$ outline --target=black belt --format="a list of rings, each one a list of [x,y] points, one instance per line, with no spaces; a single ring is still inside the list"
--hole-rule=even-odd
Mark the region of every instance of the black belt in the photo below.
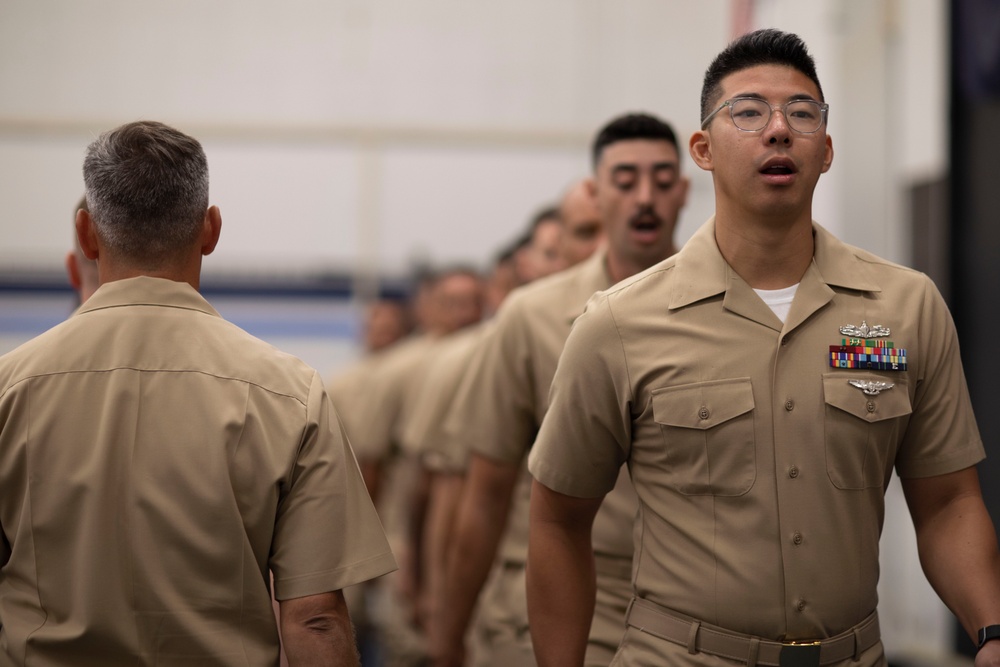
[[[626,616],[627,624],[649,634],[687,647],[691,654],[702,652],[731,659],[744,661],[751,667],[758,665],[770,667],[819,667],[850,659],[858,660],[863,652],[877,643],[880,638],[878,619],[875,612],[853,628],[834,637],[815,641],[781,643],[738,633],[677,616],[669,610],[643,599],[633,598]]]

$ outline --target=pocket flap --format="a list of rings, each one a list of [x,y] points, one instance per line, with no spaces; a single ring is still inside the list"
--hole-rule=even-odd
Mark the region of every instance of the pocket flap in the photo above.
[[[697,383],[658,389],[652,392],[652,406],[655,421],[664,425],[705,430],[711,428],[753,410],[754,400],[750,378],[738,378]]]
[[[872,422],[901,417],[910,414],[912,410],[907,390],[907,385],[895,378],[889,379],[875,375],[837,373],[823,375],[825,403],[861,419]],[[882,390],[876,395],[865,394],[862,388],[850,384],[851,379],[863,382],[889,382],[894,386]]]

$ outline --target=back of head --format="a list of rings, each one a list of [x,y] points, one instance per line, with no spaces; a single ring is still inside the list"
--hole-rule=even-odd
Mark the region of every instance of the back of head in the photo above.
[[[622,141],[642,140],[659,141],[665,141],[671,144],[680,151],[675,132],[669,124],[654,116],[643,113],[631,113],[616,118],[607,123],[598,133],[592,145],[592,166],[596,167],[605,148],[610,145]]]
[[[764,65],[778,65],[790,67],[800,72],[812,80],[816,85],[822,102],[823,95],[816,71],[815,64],[804,43],[797,35],[774,29],[762,29],[743,35],[732,42],[715,58],[706,71],[701,96],[701,120],[705,119],[719,102],[722,88],[721,83],[726,76],[749,68]]]
[[[197,140],[159,122],[141,121],[127,124],[103,134],[88,147],[83,167],[87,204],[98,235],[106,251],[116,260],[143,269],[157,269],[169,263],[189,249],[199,236],[208,206],[209,177],[205,153]]]

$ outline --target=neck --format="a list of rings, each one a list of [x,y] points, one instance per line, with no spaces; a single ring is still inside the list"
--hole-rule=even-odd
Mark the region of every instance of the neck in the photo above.
[[[100,284],[105,284],[114,281],[143,276],[170,280],[189,284],[197,291],[200,286],[200,261],[196,262],[196,267],[189,264],[182,266],[167,266],[155,269],[141,268],[111,261],[98,261]]]
[[[811,218],[808,214],[792,220],[754,221],[752,217],[734,217],[717,213],[715,235],[721,254],[734,271],[753,288],[769,290],[785,288],[798,283],[812,261],[814,248]]]
[[[609,246],[606,258],[606,268],[612,283],[616,283],[643,271],[657,263],[676,253],[676,249],[672,244],[663,256],[645,260],[634,257],[628,257],[617,254]]]

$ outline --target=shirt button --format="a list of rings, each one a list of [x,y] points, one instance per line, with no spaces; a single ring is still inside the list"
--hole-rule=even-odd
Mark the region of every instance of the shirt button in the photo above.
[[[789,336],[785,336],[781,338],[781,340],[780,344],[783,346],[787,345],[789,341]]]
[[[805,611],[804,610],[806,606],[806,602],[805,601],[801,599],[797,601],[795,605],[795,609],[799,612]]]
[[[699,415],[700,419],[705,420],[709,418],[710,412],[706,406],[702,406],[699,411],[698,415]]]
[[[869,413],[874,413],[876,409],[876,404],[872,401],[868,401],[866,405],[866,408]]]
[[[794,408],[794,403],[791,399],[787,399],[784,405],[786,411],[792,411]]]
[[[794,479],[798,477],[799,473],[799,469],[795,466],[794,465],[789,468],[788,473],[789,477]]]
[[[792,540],[793,544],[797,545],[801,545],[803,541],[803,537],[800,533],[796,532],[793,536]]]

